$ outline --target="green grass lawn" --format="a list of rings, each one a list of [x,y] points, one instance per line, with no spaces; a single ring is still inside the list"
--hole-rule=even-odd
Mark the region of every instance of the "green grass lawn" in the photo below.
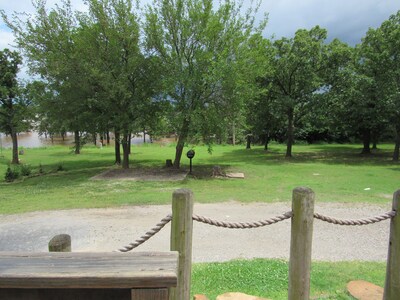
[[[157,182],[106,180],[90,180],[94,175],[113,167],[114,156],[112,147],[97,148],[85,147],[80,155],[74,155],[70,148],[59,146],[31,149],[25,149],[25,154],[20,157],[23,163],[30,165],[34,176],[18,180],[12,183],[0,182],[0,214],[9,214],[40,210],[84,208],[147,204],[170,204],[173,190],[179,188],[193,189],[196,202],[218,202],[234,200],[244,202],[266,202],[283,201],[290,205],[292,189],[298,186],[308,186],[316,192],[316,201],[327,202],[390,203],[393,192],[400,188],[400,164],[391,161],[392,145],[380,145],[380,149],[368,157],[360,155],[359,145],[295,145],[293,159],[284,159],[285,145],[272,144],[268,152],[257,146],[248,151],[242,146],[215,146],[211,155],[205,146],[195,146],[196,154],[194,161],[194,175],[180,182]],[[192,294],[205,294],[211,299],[224,292],[237,291],[274,299],[287,299],[288,264],[284,261],[258,259],[247,261],[234,261],[222,263],[194,264]],[[311,291],[313,299],[352,299],[345,291],[347,281],[361,279],[383,286],[385,263],[361,262],[313,262]],[[163,167],[166,159],[174,158],[174,146],[146,145],[132,147],[131,164],[133,168]],[[246,179],[211,179],[213,165],[219,165],[226,171],[245,172]],[[11,154],[8,148],[0,159],[0,176],[4,177]],[[188,168],[188,160],[185,156],[182,160],[184,170]],[[37,177],[40,164],[45,173]]]
[[[194,160],[194,176],[179,182],[156,182],[104,180],[90,180],[91,177],[114,166],[113,146],[100,149],[90,146],[83,148],[81,155],[74,155],[70,148],[59,146],[41,148],[25,149],[25,154],[20,157],[23,163],[30,165],[34,174],[38,172],[39,164],[44,168],[45,175],[28,178],[11,183],[1,182],[0,214],[8,214],[39,210],[102,207],[143,204],[170,204],[172,190],[179,188],[189,188],[193,190],[196,202],[220,202],[234,200],[244,202],[268,202],[281,201],[290,203],[292,189],[298,186],[306,186],[315,190],[317,202],[353,202],[386,203],[391,200],[393,192],[400,188],[400,164],[391,162],[392,145],[381,145],[379,150],[371,156],[367,157],[359,155],[360,149],[358,145],[295,145],[294,150],[294,157],[289,160],[284,158],[285,145],[273,144],[267,153],[262,147],[253,147],[250,151],[241,146],[214,146],[210,155],[205,146],[195,146],[196,154]],[[157,143],[132,147],[131,164],[132,168],[162,167],[166,159],[174,157],[174,145],[160,147]],[[246,179],[211,179],[212,165],[219,165],[226,171],[245,172]],[[0,173],[3,178],[11,155],[11,150],[3,150],[3,155],[0,159]],[[182,157],[183,168],[188,168],[189,159]],[[60,164],[66,171],[56,171]]]
[[[255,259],[256,260],[238,260],[222,263],[216,263],[196,264],[193,266],[192,285],[192,295],[197,294],[205,294],[210,300],[216,298],[216,296],[227,292],[240,292],[261,297],[270,298],[276,300],[287,299],[288,287],[288,263],[281,260],[277,260]],[[313,262],[311,274],[311,299],[329,299],[334,300],[343,299],[355,299],[346,292],[346,286],[349,281],[356,280],[366,280],[382,287],[384,286],[385,271],[386,263],[372,262]]]

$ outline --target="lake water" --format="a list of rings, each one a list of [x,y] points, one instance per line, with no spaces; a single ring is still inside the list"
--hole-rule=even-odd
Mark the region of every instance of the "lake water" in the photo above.
[[[67,133],[63,140],[61,136],[54,136],[52,140],[49,136],[46,139],[44,135],[40,136],[37,132],[34,131],[30,132],[25,132],[18,135],[18,147],[32,148],[43,147],[53,145],[60,145],[73,146],[74,142],[74,135],[71,133]],[[12,141],[10,136],[6,136],[2,133],[0,133],[0,147],[5,148],[12,148]],[[138,136],[134,136],[131,140],[132,144],[143,144],[143,139],[142,134]],[[150,137],[146,134],[146,142],[150,142]],[[91,144],[91,141],[87,143]],[[111,142],[113,143],[113,139]]]

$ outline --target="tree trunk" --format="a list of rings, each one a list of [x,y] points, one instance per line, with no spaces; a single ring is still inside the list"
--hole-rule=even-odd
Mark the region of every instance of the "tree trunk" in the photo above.
[[[393,161],[399,161],[400,143],[400,126],[395,128],[395,146],[393,154]]]
[[[97,144],[97,135],[98,134],[94,133],[92,135],[94,146],[98,145]]]
[[[78,130],[77,130],[75,131],[74,131],[75,147],[75,154],[80,154],[81,142],[80,138],[80,134]]]
[[[17,133],[16,133],[14,128],[12,128],[11,130],[12,146],[13,144],[12,151],[12,164],[19,164],[18,149],[18,142]]]
[[[366,155],[371,154],[370,144],[371,140],[371,131],[369,129],[365,129],[362,131],[363,145],[363,149],[361,153],[362,154]]]
[[[123,154],[122,168],[125,169],[129,169],[129,163],[130,145],[130,134],[126,133],[124,133],[122,142]]]
[[[270,138],[269,139],[269,134],[265,134],[265,139],[264,150],[267,151],[268,149],[269,142]]]
[[[110,145],[110,135],[108,130],[106,133],[107,146],[108,145]]]
[[[120,165],[121,163],[120,143],[120,135],[119,131],[115,131],[114,135],[115,139],[115,164]]]
[[[132,154],[131,153],[131,143],[132,135],[130,132],[127,139],[128,146],[127,151],[128,149],[128,155]]]
[[[189,131],[190,120],[189,119],[185,119],[182,125],[182,126],[178,139],[178,144],[177,142],[175,157],[174,162],[173,164],[174,168],[179,169],[180,167],[180,163],[183,151],[184,145],[186,141]]]
[[[251,134],[248,134],[246,137],[246,149],[251,149]]]
[[[287,148],[285,157],[288,158],[292,157],[292,148],[294,140],[294,114],[293,109],[290,109],[287,114],[288,118],[287,138]]]
[[[232,125],[232,145],[235,146],[236,144],[236,133],[235,122],[233,122]]]
[[[146,131],[144,127],[143,132],[143,143],[146,143]]]
[[[373,144],[372,149],[376,150],[377,148],[377,144],[379,140],[379,133],[377,131],[373,131],[371,136],[372,142]]]

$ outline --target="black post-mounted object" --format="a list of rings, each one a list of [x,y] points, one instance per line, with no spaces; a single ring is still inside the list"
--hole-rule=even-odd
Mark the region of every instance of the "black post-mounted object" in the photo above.
[[[190,160],[190,171],[189,173],[191,176],[192,172],[192,159],[195,155],[195,151],[193,150],[189,150],[186,155]]]

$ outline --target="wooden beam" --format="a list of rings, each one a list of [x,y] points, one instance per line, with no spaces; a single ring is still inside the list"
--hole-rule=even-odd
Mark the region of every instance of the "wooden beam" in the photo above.
[[[136,287],[145,288],[171,287],[177,285],[177,266],[178,254],[174,252],[160,253],[162,252],[136,253],[69,253],[65,252],[37,253],[0,252],[0,288],[100,288],[132,288]]]

